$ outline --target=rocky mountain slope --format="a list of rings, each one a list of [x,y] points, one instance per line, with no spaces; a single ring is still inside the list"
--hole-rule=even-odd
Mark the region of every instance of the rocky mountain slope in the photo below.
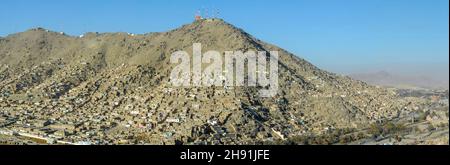
[[[302,59],[280,48],[257,39],[243,31],[219,19],[209,19],[197,21],[167,32],[137,35],[124,33],[90,33],[77,37],[38,28],[0,38],[0,112],[3,118],[16,121],[10,128],[72,142],[88,141],[103,144],[131,143],[168,144],[180,143],[187,144],[245,144],[283,139],[306,134],[321,134],[334,129],[357,129],[367,127],[372,123],[397,117],[401,112],[409,110],[408,103],[400,100],[394,92],[322,70]],[[279,92],[274,98],[257,98],[257,87],[237,87],[233,88],[209,87],[175,88],[169,82],[169,75],[174,65],[169,62],[170,54],[178,50],[184,50],[192,54],[192,43],[202,43],[202,50],[235,51],[261,50],[266,51],[279,51]],[[40,121],[50,121],[38,127]],[[55,135],[55,131],[64,133]]]

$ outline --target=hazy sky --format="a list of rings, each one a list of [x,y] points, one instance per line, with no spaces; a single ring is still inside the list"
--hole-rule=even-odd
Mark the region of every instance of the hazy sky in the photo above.
[[[0,5],[0,36],[4,36],[39,26],[57,31],[63,31],[72,35],[78,35],[88,31],[109,32],[121,32],[143,33],[169,30],[193,21],[194,15],[198,9],[207,8],[211,11],[217,8],[220,12],[219,17],[245,30],[259,39],[278,45],[324,69],[340,73],[366,72],[384,70],[412,74],[420,73],[436,75],[448,74],[449,48],[449,0],[293,0],[289,1],[271,0],[248,1],[230,0],[144,0],[75,0],[70,1],[52,0],[1,0]]]

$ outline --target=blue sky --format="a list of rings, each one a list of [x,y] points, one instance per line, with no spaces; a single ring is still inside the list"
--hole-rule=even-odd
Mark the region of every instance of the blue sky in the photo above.
[[[0,36],[4,36],[39,26],[57,31],[63,31],[72,35],[78,35],[88,31],[109,32],[122,32],[143,33],[169,30],[193,21],[194,14],[199,9],[203,8],[216,9],[220,11],[220,17],[262,40],[278,45],[324,69],[340,73],[353,73],[385,70],[395,72],[413,74],[448,74],[449,48],[449,0],[283,0],[262,0],[256,1],[222,0],[123,0],[75,0],[71,1],[51,0],[1,0],[0,5]]]

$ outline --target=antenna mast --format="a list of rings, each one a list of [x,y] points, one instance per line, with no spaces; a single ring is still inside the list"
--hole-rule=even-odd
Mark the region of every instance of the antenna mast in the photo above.
[[[216,18],[220,18],[220,12],[218,8],[217,8],[215,12],[217,13],[215,13],[216,17]]]
[[[197,10],[196,14],[195,15],[195,20],[197,21],[202,19],[201,13],[200,10]]]

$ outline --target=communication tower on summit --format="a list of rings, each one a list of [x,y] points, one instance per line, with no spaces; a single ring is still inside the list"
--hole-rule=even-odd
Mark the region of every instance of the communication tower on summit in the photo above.
[[[208,19],[212,19],[219,18],[220,11],[218,10],[220,9],[215,8],[210,10],[209,12],[207,8],[202,7],[201,9],[197,10],[196,14],[195,15],[195,20],[198,21],[196,20]]]
[[[201,12],[200,14],[200,10],[198,10],[195,15],[195,20],[197,20],[197,21],[202,19]]]
[[[206,7],[204,10],[204,15],[205,19],[208,19],[209,17],[208,13],[208,9]]]
[[[220,17],[220,13],[219,9],[215,9],[215,18],[219,18]]]

